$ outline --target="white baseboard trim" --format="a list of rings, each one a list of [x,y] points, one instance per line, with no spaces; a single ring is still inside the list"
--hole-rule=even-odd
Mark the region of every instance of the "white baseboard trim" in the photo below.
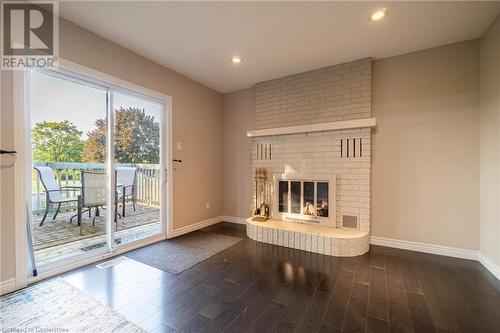
[[[426,243],[415,242],[403,240],[384,238],[383,237],[371,236],[370,240],[370,244],[383,246],[407,250],[440,255],[453,257],[472,260],[479,260],[479,256],[477,251],[465,249],[432,244]]]
[[[491,260],[487,257],[481,252],[478,252],[478,259],[481,264],[493,274],[496,278],[500,280],[500,267],[498,266]]]
[[[3,295],[11,292],[16,290],[16,282],[15,278],[12,278],[4,281],[0,281],[0,295]]]
[[[213,218],[202,221],[183,227],[176,229],[173,230],[170,236],[173,237],[177,237],[190,232],[209,226],[216,224],[220,222],[221,222],[221,216],[218,216]]]
[[[370,244],[383,246],[420,252],[466,259],[478,261],[500,281],[500,267],[482,253],[483,252],[477,251],[432,244],[407,241],[403,240],[392,239],[374,236],[371,235]]]
[[[171,238],[180,236],[193,231],[222,222],[226,222],[246,225],[246,219],[244,218],[232,216],[226,216],[222,215],[224,216],[219,216],[206,220],[187,226],[176,229],[172,231]]]
[[[246,219],[244,218],[232,216],[220,216],[221,222],[228,222],[233,223],[246,225]]]

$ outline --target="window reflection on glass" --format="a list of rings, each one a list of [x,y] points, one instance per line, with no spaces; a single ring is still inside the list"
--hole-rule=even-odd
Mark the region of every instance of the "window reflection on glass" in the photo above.
[[[114,122],[116,181],[117,200],[121,206],[117,212],[121,214],[120,225],[122,230],[133,230],[137,224],[134,219],[141,221],[148,221],[150,229],[143,228],[143,232],[137,233],[135,237],[126,237],[115,231],[115,244],[124,244],[159,233],[160,229],[160,198],[161,186],[160,145],[161,121],[163,107],[159,103],[130,94],[114,92],[113,96]]]
[[[297,181],[292,181],[291,184],[291,213],[298,214],[302,213],[301,212],[301,182]]]
[[[326,182],[318,182],[317,185],[317,215],[323,217],[327,217],[329,216],[328,209],[328,183]]]
[[[316,211],[314,207],[314,182],[304,182],[303,184],[304,206],[304,213],[302,214],[316,216]]]
[[[288,181],[279,181],[279,212],[288,212]]]

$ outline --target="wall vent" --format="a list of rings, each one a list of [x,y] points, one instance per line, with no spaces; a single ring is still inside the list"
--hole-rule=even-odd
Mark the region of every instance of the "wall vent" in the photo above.
[[[129,260],[127,257],[122,256],[117,258],[116,258],[102,263],[95,266],[98,268],[103,269],[108,268],[112,266],[116,265],[122,262]]]
[[[357,229],[359,229],[358,218],[358,216],[352,215],[347,215],[343,214],[342,217],[342,228]]]

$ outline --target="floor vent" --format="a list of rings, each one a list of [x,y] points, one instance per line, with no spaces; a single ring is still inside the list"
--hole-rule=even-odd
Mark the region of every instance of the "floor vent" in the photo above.
[[[342,228],[359,229],[358,218],[357,216],[349,215],[344,215],[343,213],[342,218]]]
[[[108,268],[123,262],[129,260],[127,257],[122,256],[105,262],[100,264],[96,265],[97,268],[103,269]]]

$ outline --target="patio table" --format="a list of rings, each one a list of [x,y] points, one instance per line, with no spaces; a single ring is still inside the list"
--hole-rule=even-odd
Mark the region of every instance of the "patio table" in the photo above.
[[[115,213],[114,220],[116,224],[117,222],[117,215],[120,215],[117,210],[118,206],[118,192],[115,190],[115,205],[114,209]],[[81,226],[81,217],[82,213],[79,207],[78,211],[77,222],[77,226]],[[125,217],[125,196],[123,196],[122,201],[122,205],[123,207],[121,216]],[[70,187],[76,190],[81,190],[82,187],[80,183],[80,185],[73,185]],[[121,187],[124,188],[126,184],[118,183],[116,184],[115,185],[115,189]],[[97,216],[99,215],[98,210],[99,212],[99,207],[96,207],[97,211]],[[80,205],[80,202],[77,204]]]

